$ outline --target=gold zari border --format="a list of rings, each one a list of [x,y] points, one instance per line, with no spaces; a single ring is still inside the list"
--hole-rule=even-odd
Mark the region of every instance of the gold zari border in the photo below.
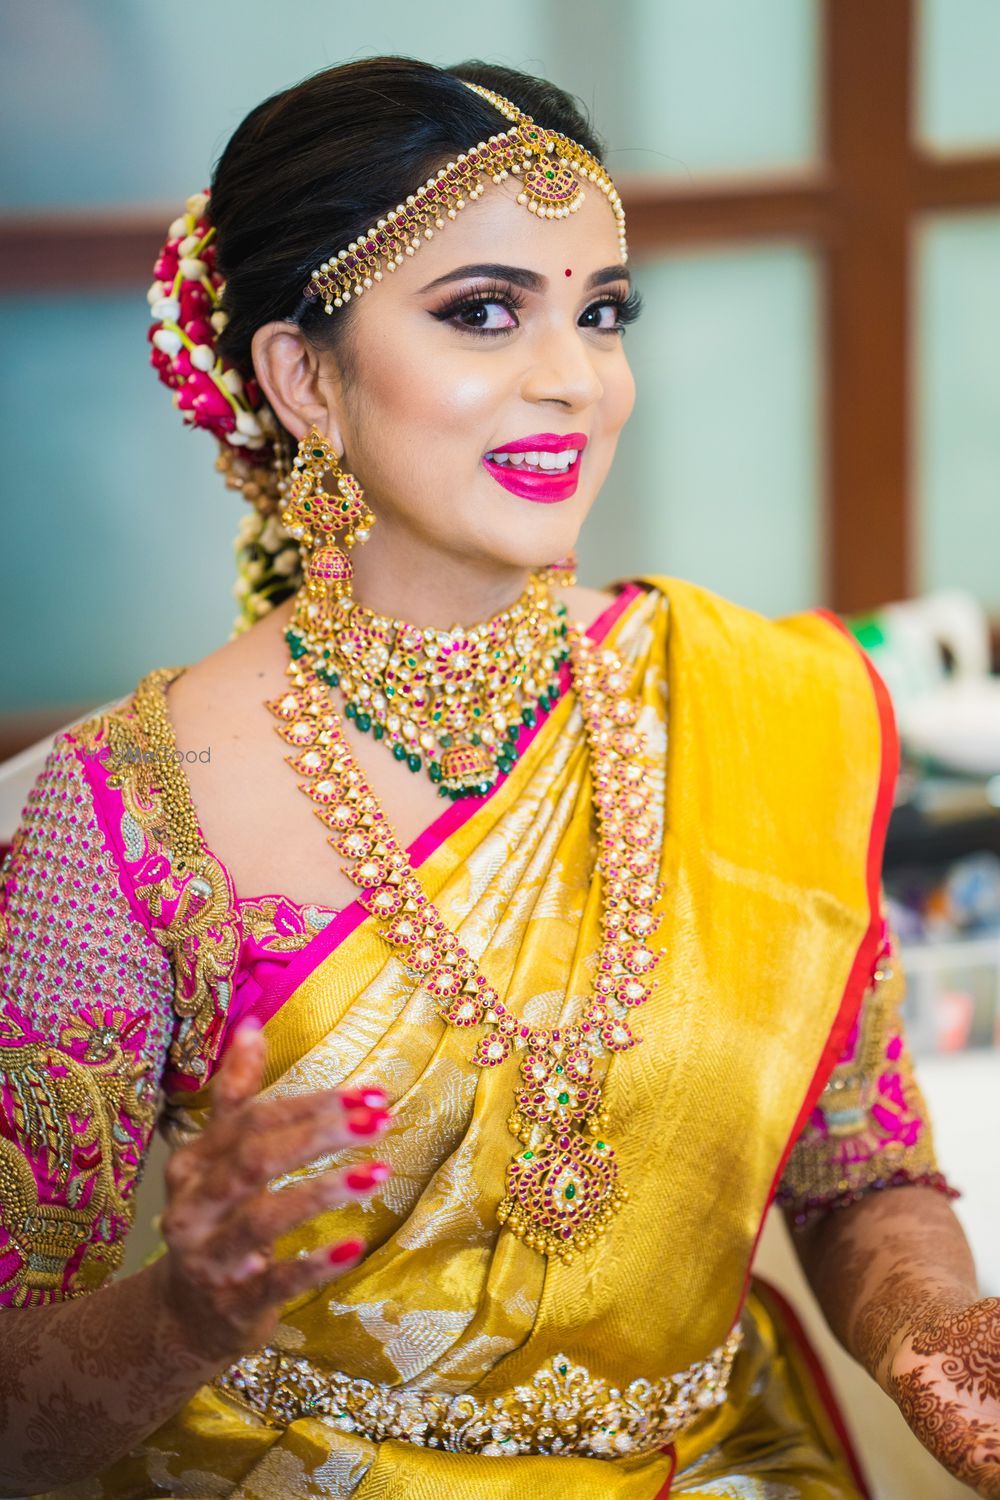
[[[525,1384],[481,1402],[473,1393],[449,1395],[384,1385],[330,1371],[270,1347],[239,1360],[215,1379],[215,1385],[275,1425],[283,1427],[303,1418],[315,1418],[375,1442],[393,1439],[430,1447],[495,1456],[563,1453],[611,1459],[667,1446],[687,1425],[724,1402],[733,1362],[744,1336],[738,1326],[721,1346],[683,1372],[656,1380],[636,1379],[623,1391],[559,1354],[550,1360]]]

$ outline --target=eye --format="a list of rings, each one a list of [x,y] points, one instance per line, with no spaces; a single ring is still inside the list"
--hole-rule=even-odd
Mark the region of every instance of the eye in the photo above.
[[[478,299],[467,302],[454,316],[454,320],[462,326],[486,332],[499,332],[517,327],[517,321],[512,308],[504,302],[492,300],[489,301]]]
[[[613,301],[591,305],[583,314],[580,321],[585,326],[591,327],[604,331],[614,331],[619,325],[620,304]]]
[[[579,318],[580,325],[604,333],[612,333],[623,335],[627,326],[636,320],[641,310],[641,300],[638,293],[634,290],[626,296],[611,294],[590,305]]]
[[[524,299],[513,286],[487,285],[474,290],[460,293],[432,313],[436,320],[449,323],[463,331],[485,336],[505,335],[519,327],[517,313],[523,305]]]

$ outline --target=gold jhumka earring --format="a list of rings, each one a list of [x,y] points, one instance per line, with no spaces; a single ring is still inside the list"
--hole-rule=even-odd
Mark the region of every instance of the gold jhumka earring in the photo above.
[[[303,556],[306,590],[313,599],[324,599],[331,594],[336,597],[350,590],[353,567],[345,549],[367,540],[376,519],[364,500],[364,491],[354,476],[341,468],[339,458],[326,438],[313,426],[299,444],[288,484],[285,507],[281,515],[282,524],[299,541]],[[335,488],[331,491],[324,482],[328,474],[334,476]]]

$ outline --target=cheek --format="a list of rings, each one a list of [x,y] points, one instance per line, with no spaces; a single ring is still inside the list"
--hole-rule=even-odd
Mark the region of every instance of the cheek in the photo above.
[[[487,441],[509,384],[502,360],[483,359],[482,352],[428,350],[415,340],[412,346],[397,341],[372,362],[361,383],[366,391],[367,425],[374,434],[391,429],[396,437],[426,445],[467,443],[474,432]]]
[[[614,372],[605,379],[603,400],[601,404],[603,424],[609,436],[616,436],[628,419],[634,407],[636,391],[634,376],[622,351],[616,360]]]

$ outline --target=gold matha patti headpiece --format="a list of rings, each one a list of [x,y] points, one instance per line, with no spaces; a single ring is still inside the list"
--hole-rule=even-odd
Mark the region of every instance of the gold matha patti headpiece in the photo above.
[[[383,280],[385,271],[391,273],[470,202],[480,198],[489,179],[498,184],[511,176],[521,179],[517,201],[540,218],[562,218],[577,211],[584,200],[583,182],[592,181],[607,198],[616,219],[622,263],[628,261],[624,212],[618,192],[602,164],[588,150],[562,134],[544,129],[507,99],[477,84],[465,84],[492,104],[514,128],[478,143],[449,163],[363,235],[316,268],[302,293],[308,300],[323,300],[328,315]]]

